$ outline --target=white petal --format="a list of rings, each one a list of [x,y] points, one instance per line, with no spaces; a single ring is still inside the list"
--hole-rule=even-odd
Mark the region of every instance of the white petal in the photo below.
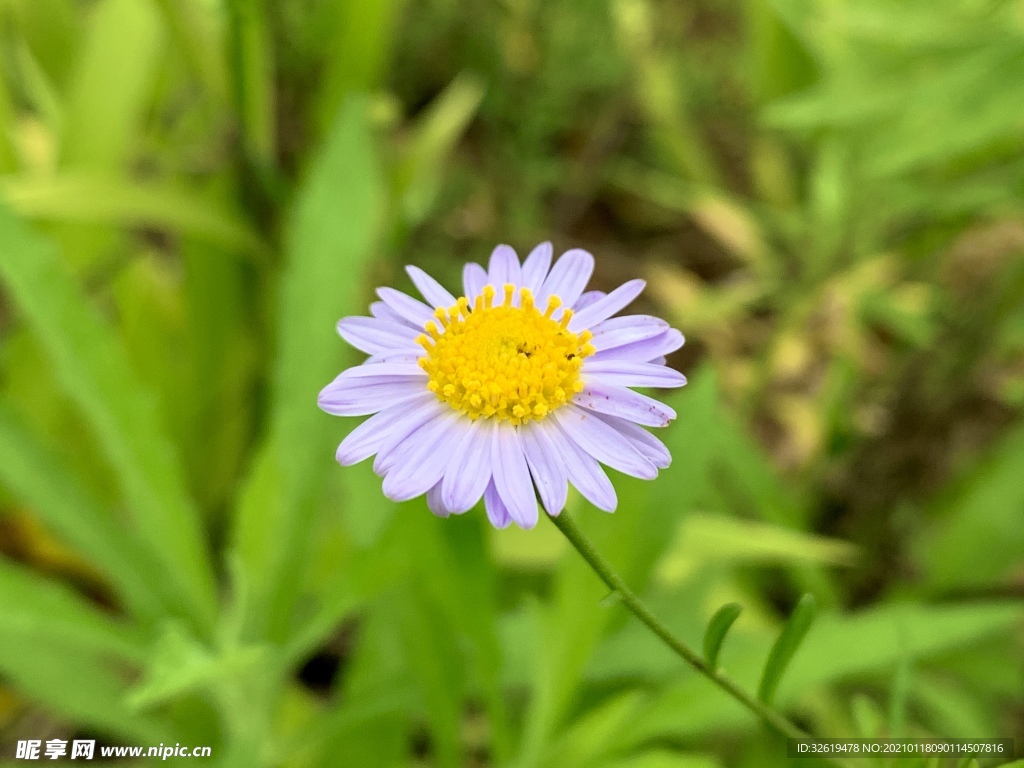
[[[565,307],[572,307],[582,294],[593,272],[594,266],[594,257],[588,252],[581,249],[571,249],[562,255],[551,270],[536,298],[536,305],[544,308],[550,295],[558,295]]]
[[[464,265],[463,274],[464,294],[472,306],[475,299],[482,291],[488,281],[488,275],[486,270],[475,262],[471,262]]]
[[[518,288],[522,281],[521,266],[516,252],[509,245],[499,245],[493,251],[489,260],[488,283],[494,286],[501,296],[504,284],[510,283]]]
[[[378,354],[372,355],[365,360],[363,364],[392,363],[417,363],[419,359],[423,358],[425,353],[421,347],[417,353],[410,350],[400,350],[393,352],[383,352]]]
[[[528,529],[533,527],[539,519],[535,493],[529,470],[516,428],[500,423],[493,433],[491,458],[493,478],[496,489],[512,518],[521,528]]]
[[[557,516],[565,506],[567,495],[567,473],[556,446],[546,432],[550,427],[540,422],[530,422],[519,427],[519,433],[531,474],[544,507],[550,515]]]
[[[456,298],[442,286],[435,279],[418,267],[410,265],[405,268],[415,285],[430,305],[436,308],[440,307],[447,308],[454,306],[456,302]]]
[[[544,432],[550,438],[563,462],[569,480],[580,492],[587,499],[596,507],[608,512],[613,512],[617,505],[617,497],[613,486],[597,460],[581,449],[568,437],[556,423],[552,423]]]
[[[345,370],[334,380],[337,382],[351,380],[354,384],[356,379],[376,378],[385,383],[410,377],[417,378],[425,378],[429,375],[416,362],[393,362],[389,363],[365,363]]]
[[[398,325],[404,328],[409,328],[414,329],[415,333],[413,337],[423,332],[422,327],[407,320],[389,307],[382,301],[377,301],[370,304],[370,311],[374,318],[387,321]]]
[[[684,337],[678,330],[670,328],[658,336],[608,349],[600,350],[588,359],[592,361],[617,359],[639,362],[646,362],[665,355],[682,347],[684,343]]]
[[[646,458],[619,432],[614,427],[581,408],[571,405],[552,412],[551,416],[576,444],[600,462],[627,475],[644,479],[654,479],[658,473],[657,468]]]
[[[318,406],[329,414],[343,416],[362,416],[375,413],[385,408],[416,397],[424,392],[424,382],[420,379],[405,377],[398,380],[382,383],[372,378],[343,380],[336,379],[322,390],[318,397]]]
[[[574,397],[572,402],[586,409],[626,419],[645,426],[660,427],[667,426],[676,416],[675,411],[663,403],[641,394],[625,388],[592,382],[587,382],[583,390]]]
[[[353,465],[375,454],[389,440],[401,440],[424,421],[423,408],[429,408],[432,401],[436,403],[436,397],[433,393],[427,392],[397,405],[393,405],[382,410],[355,428],[340,444],[336,453],[336,460],[344,466]]]
[[[422,302],[392,288],[384,287],[377,289],[377,294],[389,307],[409,322],[423,329],[427,322],[436,321],[432,309]]]
[[[591,343],[598,351],[652,338],[659,336],[669,329],[669,323],[659,318],[648,315],[629,315],[609,319],[590,328],[593,335]]]
[[[373,466],[373,471],[379,475],[385,475],[413,449],[418,439],[417,434],[432,422],[441,418],[451,412],[450,408],[439,401],[435,398],[417,411],[418,417],[410,417],[410,423],[404,434],[391,436],[385,439],[378,450]]]
[[[359,317],[348,317],[338,321],[337,330],[342,338],[354,347],[368,354],[380,354],[397,351],[414,352],[417,348],[422,349],[414,340],[421,331],[417,332],[407,326],[375,318]]]
[[[615,314],[635,300],[647,285],[644,280],[636,279],[623,284],[604,297],[594,302],[576,313],[570,321],[568,326],[571,331],[578,332],[594,326]]]
[[[574,311],[578,311],[592,304],[607,295],[605,292],[597,290],[590,291],[587,291],[582,294],[572,307]]]
[[[584,364],[584,381],[595,381],[606,384],[627,387],[643,387],[672,388],[684,386],[687,382],[684,375],[667,366],[618,360],[604,360],[592,361],[588,359]]]
[[[465,418],[451,409],[447,414],[436,420],[430,422],[412,436],[413,447],[385,476],[382,487],[385,496],[394,501],[406,501],[424,494],[441,479],[450,454],[443,447],[461,439],[461,430],[465,425]]]
[[[477,419],[470,424],[460,442],[454,446],[445,474],[442,486],[442,497],[445,507],[455,513],[460,513],[470,509],[478,502],[491,478],[491,446],[496,425],[496,419]]]
[[[536,295],[541,288],[550,268],[553,251],[551,242],[545,242],[534,248],[524,262],[522,268],[522,284],[529,289]]]
[[[624,419],[594,412],[594,415],[613,426],[616,430],[623,434],[638,451],[660,469],[667,468],[671,463],[671,455],[667,447],[655,436],[639,425]]]
[[[500,496],[492,479],[485,490],[484,497],[486,511],[489,519],[493,526],[498,529],[503,529],[509,526],[512,521],[512,519],[506,506]]]
[[[445,506],[441,498],[441,482],[437,482],[431,489],[427,491],[426,497],[427,505],[431,512],[437,516],[444,518],[448,517],[452,513]]]

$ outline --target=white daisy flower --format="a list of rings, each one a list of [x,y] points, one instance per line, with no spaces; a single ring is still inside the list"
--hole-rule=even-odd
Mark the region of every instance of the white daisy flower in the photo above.
[[[544,242],[521,264],[513,248],[501,244],[492,252],[488,270],[473,262],[464,267],[462,297],[456,298],[424,271],[410,265],[406,270],[427,303],[390,288],[380,288],[369,317],[346,317],[337,324],[340,336],[370,357],[362,364],[344,371],[319,394],[319,406],[328,413],[343,416],[372,416],[340,443],[336,460],[347,466],[376,455],[374,471],[383,477],[383,493],[398,502],[426,494],[430,509],[441,517],[468,511],[483,497],[489,520],[500,529],[511,523],[531,529],[538,520],[537,496],[547,513],[557,516],[565,506],[569,482],[596,507],[613,512],[617,503],[615,491],[601,464],[637,478],[652,479],[671,462],[666,446],[642,427],[665,427],[676,415],[672,409],[630,387],[673,388],[686,384],[685,376],[665,365],[665,355],[683,346],[683,335],[661,319],[646,315],[613,316],[637,298],[646,283],[633,279],[608,294],[584,291],[594,269],[593,255],[580,249],[567,250],[552,267],[552,245]]]

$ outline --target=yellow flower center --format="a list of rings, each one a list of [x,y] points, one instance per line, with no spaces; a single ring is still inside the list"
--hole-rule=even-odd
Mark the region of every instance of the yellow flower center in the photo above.
[[[530,289],[520,288],[520,306],[513,306],[514,285],[505,284],[503,304],[494,307],[495,288],[488,284],[470,309],[468,298],[460,297],[454,307],[436,309],[435,314],[441,327],[431,321],[425,325],[427,333],[416,339],[427,351],[418,363],[429,375],[427,387],[455,410],[473,419],[492,417],[518,424],[543,417],[568,401],[584,387],[579,375],[584,358],[595,352],[589,330],[576,334],[567,329],[573,310],[566,309],[557,322],[551,316],[562,303],[557,296],[550,297],[543,313],[536,308]]]

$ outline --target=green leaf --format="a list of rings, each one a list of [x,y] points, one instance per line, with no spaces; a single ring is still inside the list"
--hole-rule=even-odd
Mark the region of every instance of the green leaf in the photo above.
[[[679,753],[666,750],[653,750],[628,757],[607,762],[601,764],[600,768],[719,768],[721,764],[716,758],[706,755]]]
[[[68,648],[106,654],[132,662],[139,662],[145,657],[145,646],[137,632],[112,620],[65,587],[15,565],[4,558],[0,558],[0,632],[64,645]]]
[[[14,631],[0,632],[0,669],[13,688],[56,714],[80,726],[112,734],[117,734],[141,744],[155,744],[161,741],[174,741],[173,733],[167,725],[153,718],[135,713],[124,703],[128,689],[124,679],[124,668],[118,668],[99,654],[70,651],[67,644]]]
[[[242,131],[242,139],[246,155],[261,173],[274,167],[277,142],[275,113],[276,99],[274,86],[275,66],[271,27],[268,18],[269,3],[259,0],[229,0],[226,4],[229,59],[233,93]]]
[[[334,332],[338,318],[356,312],[362,298],[362,280],[381,233],[384,199],[383,186],[367,115],[366,99],[350,99],[342,110],[332,134],[301,189],[287,231],[287,264],[282,280],[272,409],[268,441],[246,486],[263,485],[275,491],[268,496],[244,491],[236,522],[235,543],[253,586],[253,629],[281,639],[287,634],[293,603],[303,581],[310,542],[315,497],[326,471],[340,471],[333,460],[333,451],[346,426],[317,409],[317,393],[342,370],[346,348]]]
[[[811,594],[805,594],[798,603],[767,658],[758,689],[758,698],[766,704],[770,703],[786,669],[810,628],[817,609],[816,602]]]
[[[146,648],[137,632],[112,620],[63,587],[0,559],[0,674],[16,689],[60,715],[82,725],[152,743],[167,738],[167,731],[154,721],[137,716],[124,705],[126,665],[129,669],[144,660]]]
[[[272,665],[269,648],[258,645],[226,645],[215,652],[198,642],[179,624],[172,622],[165,626],[155,645],[148,653],[146,676],[129,694],[127,701],[132,708],[142,709],[171,701],[185,693],[202,691],[215,695],[235,685],[238,679],[249,677],[270,678]]]
[[[154,0],[164,17],[165,23],[187,63],[196,73],[212,97],[221,100],[227,95],[227,75],[218,36],[218,22],[216,9],[196,0]]]
[[[551,598],[542,606],[537,606],[539,630],[533,652],[533,696],[527,711],[518,764],[524,767],[537,765],[562,727],[567,711],[581,684],[587,663],[610,622],[621,612],[608,610],[600,604],[608,589],[575,550],[567,548],[554,575]],[[623,477],[615,486],[619,496],[619,514],[610,516],[586,506],[579,497],[570,497],[569,507],[561,514],[574,514],[598,549],[634,588],[641,589],[663,533],[666,518],[671,518],[673,508],[647,504],[649,484]]]
[[[0,188],[7,203],[24,217],[49,221],[76,222],[116,225],[123,227],[142,226],[155,227],[194,237],[222,247],[230,254],[236,251],[263,261],[268,253],[268,248],[246,222],[234,213],[224,210],[220,204],[202,200],[195,193],[164,184],[137,182],[116,175],[78,172],[44,177],[7,177],[0,180]]]
[[[459,663],[460,655],[454,641],[457,636],[435,603],[425,595],[422,586],[410,584],[396,597],[406,655],[412,676],[423,702],[430,727],[435,761],[442,768],[457,768],[463,761],[461,738],[463,695],[464,684]]]
[[[753,0],[745,4],[750,38],[751,73],[754,90],[762,102],[768,102],[786,94],[806,88],[816,80],[817,74],[815,63],[810,53],[769,0]]]
[[[471,73],[463,73],[454,79],[445,90],[430,105],[412,128],[405,154],[397,170],[398,193],[407,222],[414,226],[422,222],[429,212],[441,183],[443,165],[476,112],[484,95],[484,84],[479,77]]]
[[[136,527],[155,561],[162,564],[184,604],[179,609],[201,628],[209,628],[214,610],[213,578],[198,514],[186,491],[178,461],[161,430],[151,395],[140,385],[111,329],[87,300],[59,260],[51,245],[31,232],[0,205],[0,274],[25,318],[45,346],[58,379],[90,425],[116,475]]]
[[[773,564],[820,563],[835,565],[851,565],[857,560],[858,548],[844,541],[817,536],[770,524],[746,521],[718,515],[690,514],[680,522],[676,538],[660,564],[657,575],[660,582],[667,585],[678,584],[690,577],[698,568],[707,563],[726,562]]]
[[[742,606],[737,603],[729,603],[718,609],[709,622],[704,636],[703,647],[705,659],[712,670],[717,669],[717,663],[720,650],[726,635],[734,622],[742,611]]]
[[[799,663],[790,668],[777,696],[780,703],[791,704],[799,694],[809,689],[890,672],[906,651],[923,664],[929,658],[1006,631],[1024,616],[1024,606],[1019,603],[988,603],[951,607],[905,603],[881,606],[848,616],[822,615],[800,649]],[[726,727],[752,726],[754,721],[748,712],[710,683],[680,671],[678,658],[642,627],[629,625],[605,645],[591,666],[590,679],[596,683],[639,678],[658,683],[675,674],[679,681],[667,686],[651,706],[622,736],[622,746],[632,748],[653,739],[688,738]],[[743,688],[756,687],[772,638],[767,632],[735,629],[730,637],[730,674]],[[668,620],[669,626],[686,638],[687,633],[670,611],[661,611],[655,602],[651,608]]]
[[[713,184],[718,175],[703,139],[696,127],[686,101],[688,84],[681,79],[665,51],[659,49],[656,38],[656,15],[652,4],[647,0],[616,0],[611,6],[621,51],[634,69],[638,102],[656,143],[667,164],[689,180]]]
[[[52,531],[81,554],[111,580],[120,596],[141,615],[153,619],[161,613],[159,594],[167,601],[173,584],[163,582],[164,574],[147,557],[140,557],[140,541],[105,510],[74,474],[21,423],[15,414],[0,408],[0,481]]]
[[[614,696],[589,709],[568,726],[551,747],[545,759],[545,765],[567,768],[589,768],[614,754],[614,735],[628,722],[639,715],[646,696],[644,692],[637,690],[630,690]]]
[[[324,14],[317,22],[322,51],[325,59],[322,84],[317,101],[317,121],[323,133],[327,132],[345,98],[354,93],[375,91],[382,86],[382,78],[386,76],[389,57],[404,4],[403,0],[329,0],[320,4]]]
[[[62,166],[112,172],[122,172],[140,134],[161,48],[162,33],[159,17],[151,3],[134,0],[102,0],[91,8],[84,48],[75,74],[64,122],[64,142],[62,148]]]
[[[13,172],[17,167],[17,159],[15,155],[12,139],[14,135],[15,119],[15,112],[5,78],[0,77],[0,174]]]
[[[1020,469],[1024,460],[1024,428],[1017,427],[942,495],[934,506],[932,515],[937,521],[916,543],[916,558],[923,566],[932,589],[944,590],[995,583],[1010,578],[1024,548],[1024,516],[1020,513],[1024,502],[1024,484],[1020,480]]]

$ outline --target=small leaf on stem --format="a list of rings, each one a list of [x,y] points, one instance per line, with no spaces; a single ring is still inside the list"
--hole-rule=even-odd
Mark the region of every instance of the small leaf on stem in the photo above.
[[[715,670],[717,666],[717,661],[721,646],[727,633],[736,619],[742,611],[742,607],[737,603],[730,603],[720,607],[709,622],[704,637],[703,647],[704,655],[710,669]]]
[[[799,601],[790,618],[773,647],[765,664],[758,691],[758,699],[766,704],[770,703],[785,671],[793,656],[806,635],[813,621],[817,608],[813,595],[805,594]]]

